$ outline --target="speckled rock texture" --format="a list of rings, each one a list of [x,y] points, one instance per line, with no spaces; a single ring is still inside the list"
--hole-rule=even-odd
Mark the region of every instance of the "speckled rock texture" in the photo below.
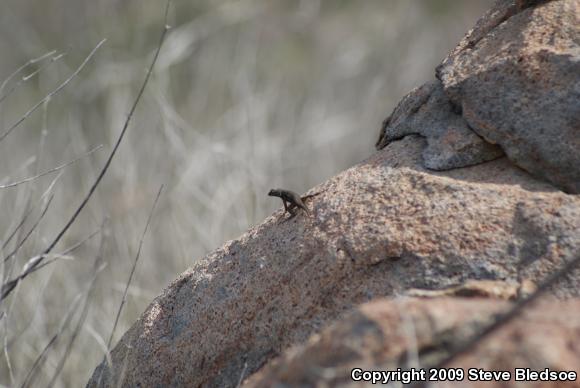
[[[488,143],[469,128],[465,120],[455,106],[452,105],[443,90],[441,82],[433,81],[411,91],[398,105],[390,116],[384,121],[380,137],[376,145],[379,150],[391,142],[410,134],[419,134],[427,139],[427,146],[423,152],[423,162],[425,167],[435,170],[445,170],[472,165],[496,159],[504,154],[499,146]]]
[[[401,294],[410,289],[441,289],[461,284],[470,279],[538,282],[580,251],[580,196],[565,194],[516,167],[505,157],[481,165],[437,173],[425,169],[420,161],[425,139],[412,135],[393,143],[360,164],[343,172],[312,190],[321,193],[305,202],[313,214],[309,217],[302,213],[287,221],[281,210],[237,239],[210,254],[172,283],[149,307],[112,351],[112,367],[105,361],[97,368],[88,386],[143,386],[236,386],[241,376],[249,376],[269,360],[291,346],[306,341],[310,336],[358,305],[378,297]],[[580,270],[553,290],[560,298],[580,294],[580,275]]]
[[[472,129],[489,142],[500,146],[514,163],[535,175],[551,182],[570,193],[580,193],[580,2],[576,0],[557,0],[545,2],[521,2],[520,7],[510,1],[502,0],[497,5],[460,44],[457,49],[437,68],[437,75],[443,84],[445,92],[454,105],[461,107],[462,115]],[[528,8],[520,9],[528,3],[533,3]]]
[[[424,152],[424,165],[430,169],[443,170],[468,166],[490,160],[505,152],[510,160],[520,167],[570,193],[580,193],[580,4],[579,0],[525,1],[500,0],[481,19],[437,69],[437,79],[411,92],[385,121],[377,145],[379,150],[390,142],[412,133],[427,137],[428,145]]]
[[[361,383],[356,383],[350,379],[352,369],[395,371],[399,367],[424,367],[426,359],[445,355],[446,349],[438,344],[442,337],[456,338],[467,327],[475,327],[491,315],[506,310],[510,305],[504,302],[478,298],[474,299],[458,298],[412,299],[378,300],[363,305],[343,319],[310,338],[308,342],[287,351],[244,382],[244,387],[360,387]],[[545,300],[527,310],[519,317],[491,336],[471,351],[450,364],[449,368],[462,368],[465,373],[471,368],[480,368],[490,371],[509,371],[513,373],[515,368],[529,368],[540,371],[546,368],[557,371],[575,371],[580,375],[580,298],[566,301]],[[470,382],[466,374],[463,382],[431,383],[430,387],[577,387],[579,382],[516,382],[514,378],[507,382]]]

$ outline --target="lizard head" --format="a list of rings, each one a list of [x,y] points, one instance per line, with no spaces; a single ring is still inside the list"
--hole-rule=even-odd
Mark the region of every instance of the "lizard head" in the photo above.
[[[268,196],[275,196],[279,197],[281,194],[281,190],[279,189],[271,189],[268,194]]]

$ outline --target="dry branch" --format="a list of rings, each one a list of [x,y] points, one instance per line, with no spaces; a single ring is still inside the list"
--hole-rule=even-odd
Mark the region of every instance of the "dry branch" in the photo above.
[[[44,103],[49,100],[55,95],[61,91],[71,81],[76,77],[101,46],[107,39],[102,39],[97,45],[90,53],[76,70],[63,82],[55,89],[49,93],[42,99],[27,111],[24,115],[8,128],[5,132],[0,135],[0,143],[7,136],[23,122],[35,111]]]
[[[38,226],[46,214],[54,197],[53,193],[49,198],[43,210],[38,218],[29,230],[21,240],[17,244],[14,250],[5,257],[3,261],[6,262],[11,258],[14,257],[30,236]]]
[[[102,148],[102,145],[98,145],[98,146],[94,148],[82,155],[74,159],[55,167],[33,176],[29,177],[7,184],[0,185],[0,189],[11,188],[19,185],[25,183],[29,182],[44,176],[54,172],[56,172],[67,167],[72,164],[90,155],[101,148]]]
[[[89,191],[70,219],[40,256],[40,260],[17,277],[3,284],[1,292],[0,301],[2,301],[12,292],[19,282],[28,276],[54,248],[78,217],[92,196],[108,169],[125,135],[132,117],[147,85],[155,64],[158,58],[164,39],[169,28],[167,24],[167,20],[170,1],[168,0],[165,12],[163,31],[160,37],[154,57],[149,67],[144,80],[126,119],[121,132],[108,158]],[[92,52],[94,52],[104,41],[103,39]]]
[[[28,67],[49,57],[55,54],[57,50],[53,50],[40,56],[36,58],[34,58],[28,61],[18,68],[5,79],[0,86],[0,92],[2,92],[5,88],[8,83],[22,71]]]
[[[0,96],[0,104],[15,90],[22,84],[38,74],[45,68],[51,64],[62,58],[67,54],[62,53],[52,57],[49,62],[41,66],[35,70],[31,73],[23,77],[17,82],[5,93]],[[30,61],[23,67],[22,67],[6,79],[2,86],[0,88],[1,92],[10,78],[16,74],[25,67],[32,64],[37,63]],[[39,58],[44,59],[48,55],[52,55],[57,51],[53,51]]]
[[[163,184],[159,190],[151,208],[146,224],[141,237],[135,259],[128,279],[126,285],[121,302],[114,323],[107,345],[107,349],[110,349],[111,343],[123,308],[126,301],[127,293],[133,277],[137,264],[139,260],[142,248],[143,243],[147,232],[155,209],[163,189]]]

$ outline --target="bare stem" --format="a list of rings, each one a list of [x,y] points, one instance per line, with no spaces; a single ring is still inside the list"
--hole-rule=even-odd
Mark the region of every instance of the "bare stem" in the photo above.
[[[101,144],[82,155],[74,159],[55,167],[30,177],[25,178],[21,180],[13,182],[8,184],[0,185],[0,189],[2,189],[14,187],[24,183],[32,181],[41,177],[60,170],[65,168],[74,163],[90,155],[101,148],[103,148]]]
[[[6,86],[11,80],[13,78],[29,66],[36,63],[41,61],[55,54],[57,50],[53,50],[47,53],[46,53],[39,57],[32,59],[28,61],[17,69],[4,80],[0,86],[0,92],[2,92]]]
[[[147,232],[155,209],[163,189],[163,184],[159,190],[153,204],[151,209],[144,229],[139,244],[138,249],[131,271],[128,279],[126,285],[123,295],[114,323],[107,345],[107,349],[110,349],[111,343],[123,308],[127,298],[128,290],[132,280],[141,252],[143,243]]]
[[[163,30],[153,59],[149,67],[145,78],[126,119],[121,132],[106,162],[89,191],[70,219],[40,256],[39,260],[20,275],[4,284],[1,291],[0,301],[2,301],[12,292],[19,282],[28,276],[54,248],[60,240],[76,220],[94,193],[103,178],[109,167],[125,135],[132,117],[147,85],[158,57],[168,29],[167,20],[170,0],[168,0],[165,13]],[[93,50],[94,53],[104,40]]]
[[[25,235],[22,240],[18,243],[13,251],[5,257],[3,261],[6,262],[11,258],[14,257],[30,236],[38,226],[46,214],[54,197],[53,193],[49,198],[40,216],[39,217],[30,229]]]
[[[39,67],[31,73],[23,77],[17,82],[5,93],[0,96],[0,104],[8,97],[22,84],[28,81],[35,76],[40,73],[43,69],[47,67],[51,64],[62,58],[67,54],[62,53],[52,57],[49,62]],[[3,90],[6,84],[5,83],[0,87],[0,91]],[[30,62],[25,66],[27,66],[36,62]],[[56,53],[53,50],[50,54]],[[40,58],[45,59],[46,55]],[[9,81],[9,77],[5,82]]]
[[[7,136],[23,122],[46,101],[50,100],[53,96],[60,92],[71,81],[76,77],[94,55],[96,52],[107,39],[102,39],[97,45],[90,53],[76,70],[62,83],[55,89],[49,93],[42,99],[28,110],[24,115],[8,128],[5,132],[0,135],[0,143]]]

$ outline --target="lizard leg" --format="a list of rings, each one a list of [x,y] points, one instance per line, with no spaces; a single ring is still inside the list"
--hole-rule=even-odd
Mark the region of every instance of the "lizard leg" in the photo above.
[[[282,199],[284,206],[285,210],[285,214],[287,212],[292,215],[295,215],[295,210],[296,205],[284,199]]]
[[[296,210],[296,206],[295,206],[291,204],[288,206],[288,210],[287,210],[290,215],[284,222],[289,221],[295,217],[298,213]]]
[[[297,215],[298,213],[297,205],[292,203],[291,203],[288,208],[288,211],[291,215],[292,216],[288,218],[291,219]]]
[[[282,216],[283,218],[285,214],[287,211],[290,215],[290,217],[289,217],[284,221],[283,222],[287,221],[293,218],[296,214],[297,213],[293,210],[294,208],[292,204],[288,204],[286,200],[282,199],[285,210],[284,214]]]

